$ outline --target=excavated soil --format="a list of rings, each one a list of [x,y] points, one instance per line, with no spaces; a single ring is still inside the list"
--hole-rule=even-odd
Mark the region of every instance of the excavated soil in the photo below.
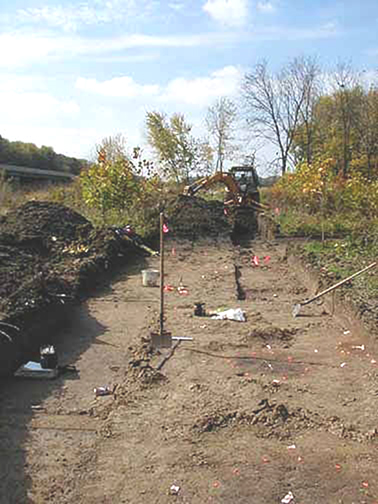
[[[224,212],[224,206],[222,202],[214,200],[210,201],[200,198],[181,195],[168,207],[167,216],[169,221],[172,234],[177,237],[191,239],[195,240],[201,237],[215,237],[223,236],[228,238],[231,231],[231,225]]]
[[[308,304],[297,318],[292,318],[292,306],[315,292],[298,263],[288,262],[286,240],[266,242],[259,240],[236,247],[222,235],[195,241],[181,238],[169,239],[166,244],[165,285],[165,327],[175,337],[191,337],[171,349],[152,349],[149,333],[157,328],[160,289],[141,285],[141,268],[159,268],[159,258],[149,258],[146,263],[120,266],[116,280],[79,305],[70,306],[70,320],[51,336],[62,365],[76,365],[76,373],[62,375],[51,382],[10,378],[0,390],[0,494],[4,503],[107,504],[179,503],[184,504],[279,504],[291,491],[294,497],[291,503],[368,504],[378,503],[378,430],[376,414],[378,391],[378,347],[375,333],[364,332],[362,324],[337,304],[333,312],[327,305]],[[211,319],[212,312],[239,307],[245,312],[246,322]],[[206,316],[194,316],[194,303],[205,303]],[[111,395],[95,397],[94,388],[108,385]],[[173,233],[182,223],[171,215],[168,224]]]
[[[66,315],[68,305],[77,301],[98,275],[107,270],[120,254],[131,254],[133,249],[125,244],[121,245],[111,230],[96,231],[84,217],[64,206],[52,202],[30,201],[0,219],[0,324],[0,369],[0,374],[6,375],[22,361],[30,349],[43,340],[45,332],[52,330]],[[14,325],[17,329],[4,324]]]

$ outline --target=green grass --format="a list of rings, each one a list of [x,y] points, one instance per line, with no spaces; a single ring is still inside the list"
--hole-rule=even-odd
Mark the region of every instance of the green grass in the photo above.
[[[279,220],[282,234],[288,236],[308,237],[317,238],[322,238],[322,231],[326,238],[338,237],[342,237],[354,232],[359,220],[353,215],[332,215],[324,217],[318,214],[309,214],[302,211],[294,210],[289,210],[280,215]]]
[[[333,240],[328,240],[323,243],[318,241],[312,241],[303,245],[302,249],[305,259],[322,272],[324,276],[328,278],[328,284],[347,278],[361,269],[375,261],[378,255],[378,243],[375,241],[367,242],[365,237],[357,236],[349,236],[343,239]],[[377,296],[378,288],[378,278],[377,271],[374,269],[368,273],[356,278],[353,282],[354,287],[364,291],[364,296],[370,298]]]

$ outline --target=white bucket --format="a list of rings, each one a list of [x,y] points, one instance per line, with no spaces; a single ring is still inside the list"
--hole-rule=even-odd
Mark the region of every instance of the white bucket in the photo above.
[[[157,282],[159,278],[160,274],[158,270],[152,269],[148,269],[146,270],[142,270],[142,282],[143,286],[152,287],[157,286]]]

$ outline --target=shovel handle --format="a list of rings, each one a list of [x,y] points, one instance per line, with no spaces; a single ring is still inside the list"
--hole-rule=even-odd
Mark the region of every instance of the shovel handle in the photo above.
[[[308,300],[301,303],[302,306],[306,305],[312,302],[326,294],[334,290],[347,282],[352,279],[372,268],[376,266],[378,262],[375,262],[345,279],[330,287]]]

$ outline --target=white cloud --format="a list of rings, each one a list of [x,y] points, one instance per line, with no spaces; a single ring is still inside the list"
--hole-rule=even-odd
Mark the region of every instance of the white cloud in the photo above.
[[[0,91],[1,111],[1,120],[5,122],[14,123],[21,123],[31,121],[33,124],[44,123],[51,120],[58,121],[65,118],[74,118],[78,116],[80,112],[80,107],[74,100],[60,100],[44,92],[34,92],[32,91],[20,92],[8,90]]]
[[[322,25],[322,27],[323,29],[328,30],[335,30],[338,26],[336,22],[328,22]]]
[[[127,54],[112,55],[94,56],[91,58],[91,62],[99,63],[105,63],[109,64],[114,63],[141,63],[158,60],[160,56],[159,52],[153,52],[149,53]]]
[[[83,26],[96,25],[118,22],[126,23],[129,20],[133,22],[144,19],[153,10],[155,2],[151,0],[96,0],[78,3],[63,5],[46,5],[42,7],[34,7],[18,10],[18,18],[23,21],[55,27],[61,28],[67,31],[75,31],[79,29]]]
[[[79,77],[76,82],[76,88],[93,93],[110,97],[116,97],[133,98],[158,95],[159,91],[159,85],[143,85],[136,83],[130,76],[123,76],[100,82],[95,79]]]
[[[259,12],[266,13],[271,13],[275,12],[276,8],[275,7],[270,1],[261,1],[257,2],[256,8]]]
[[[248,0],[207,0],[202,9],[209,14],[213,19],[225,25],[236,26],[241,26],[246,23],[248,15]]]
[[[208,76],[198,77],[192,79],[178,78],[169,81],[166,86],[162,87],[155,84],[141,85],[128,76],[117,77],[106,81],[101,82],[95,79],[79,77],[76,82],[76,88],[91,93],[109,97],[127,98],[126,99],[143,97],[148,98],[153,102],[167,103],[172,102],[182,105],[199,106],[201,107],[207,105],[216,98],[222,96],[233,96],[238,90],[242,74],[242,70],[234,66],[228,66],[216,71],[215,71]]]
[[[185,4],[181,2],[173,2],[168,4],[169,8],[173,10],[179,12],[177,11],[182,11],[185,6]]]
[[[203,106],[207,105],[220,96],[232,96],[237,92],[242,75],[242,70],[234,66],[228,66],[214,72],[210,76],[204,77],[199,77],[191,79],[177,78],[169,82],[159,99],[164,102],[172,102],[183,103],[188,105]]]
[[[253,35],[254,39],[259,41],[300,40],[311,40],[332,38],[340,34],[340,32],[338,28],[332,25],[318,26],[302,28],[290,27],[290,28],[283,26],[273,25],[273,26],[256,29]]]
[[[4,68],[24,66],[25,62],[31,64],[42,60],[54,52],[56,48],[53,39],[32,35],[28,35],[15,32],[10,33],[4,33],[0,34],[0,67],[6,67]]]
[[[364,70],[361,72],[360,79],[361,81],[363,86],[367,89],[368,89],[372,86],[377,86],[378,84],[378,70]]]
[[[76,56],[114,53],[129,50],[141,48],[187,48],[209,46],[217,46],[235,40],[235,35],[226,33],[206,33],[195,35],[177,35],[155,36],[140,34],[127,35],[100,39],[87,38],[76,36],[53,36],[47,33],[31,33],[12,32],[0,34],[0,68],[30,66],[34,64],[44,64],[53,59],[59,61],[72,58]]]
[[[156,36],[141,34],[124,35],[116,37],[98,38],[88,38],[75,35],[71,36],[66,35],[54,36],[50,33],[42,32],[31,33],[18,31],[5,33],[0,33],[0,68],[25,67],[36,65],[45,65],[52,61],[60,61],[67,60],[82,56],[91,57],[101,55],[111,55],[111,57],[120,57],[142,59],[139,55],[135,55],[130,51],[139,49],[170,48],[221,47],[228,44],[246,43],[250,40],[258,41],[277,40],[283,39],[290,40],[316,39],[333,37],[339,33],[338,28],[333,25],[328,25],[309,28],[288,28],[284,26],[273,26],[255,29],[253,33],[227,32],[221,32]]]
[[[48,86],[48,79],[38,76],[29,75],[6,72],[0,72],[0,93],[5,92],[17,92],[36,91],[40,92],[46,90]]]
[[[34,143],[38,146],[46,145],[54,148],[55,152],[77,157],[82,158],[88,158],[95,143],[100,141],[103,137],[107,136],[109,131],[100,130],[101,123],[92,128],[76,127],[69,126],[65,127],[61,126],[42,126],[38,125],[22,124],[14,125],[3,122],[0,117],[0,130],[3,137],[13,141],[21,141]]]
[[[128,35],[111,39],[105,40],[99,45],[104,49],[112,50],[111,49],[117,50],[141,47],[156,47],[187,48],[208,45],[216,45],[223,42],[235,38],[231,35],[214,33],[202,33],[204,34],[192,35],[179,35],[153,36],[140,34]]]

